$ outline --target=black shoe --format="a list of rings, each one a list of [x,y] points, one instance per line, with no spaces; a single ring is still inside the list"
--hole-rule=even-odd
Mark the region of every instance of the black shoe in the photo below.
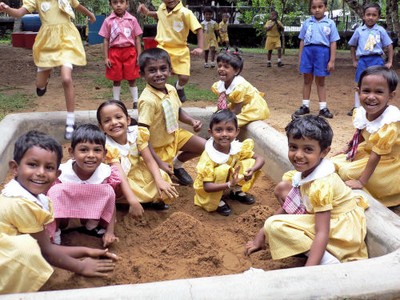
[[[278,62],[277,65],[278,67],[282,67],[285,65],[281,62]]]
[[[191,177],[184,168],[180,168],[176,169],[174,167],[174,174],[177,179],[178,179],[179,183],[183,185],[188,186],[193,184],[193,180]]]
[[[67,140],[71,140],[72,138],[73,133],[76,128],[76,126],[74,125],[70,126],[72,125],[67,125],[65,126],[64,139]]]
[[[157,210],[165,210],[169,209],[169,205],[166,204],[162,201],[157,201],[159,202],[142,203],[141,204],[143,208]]]
[[[138,105],[137,102],[133,102],[133,109],[137,109]]]
[[[227,203],[226,203],[222,206],[218,206],[218,207],[216,211],[218,213],[223,216],[229,216],[231,213],[232,212],[231,209]]]
[[[321,116],[327,118],[333,118],[333,114],[330,112],[328,108],[324,108],[319,111],[319,116]]]
[[[309,114],[310,112],[310,111],[309,107],[308,107],[304,105],[303,105],[293,113],[296,115],[302,115]]]
[[[231,191],[229,197],[230,199],[239,201],[240,202],[244,204],[250,205],[255,203],[255,198],[251,195],[245,193],[241,191],[239,191],[235,192]]]
[[[177,93],[181,102],[183,103],[187,100],[185,94],[184,89],[177,89]]]
[[[355,107],[354,107],[346,114],[349,116],[353,116],[353,113],[355,109]]]
[[[84,226],[83,226],[79,228],[78,227],[77,231],[84,234],[100,238],[105,234],[105,229],[99,226],[91,230],[88,229]]]
[[[49,79],[48,79],[44,88],[42,89],[41,89],[37,87],[36,90],[37,96],[41,97],[42,96],[46,93],[47,89],[47,84],[48,86]],[[49,77],[50,79],[50,76]]]
[[[267,62],[267,67],[272,67],[272,66],[271,62]]]

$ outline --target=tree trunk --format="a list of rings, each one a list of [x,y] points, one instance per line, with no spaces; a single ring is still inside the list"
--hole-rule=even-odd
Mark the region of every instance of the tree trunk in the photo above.
[[[355,0],[345,0],[345,1],[349,7],[350,8],[362,19],[363,15],[363,5],[357,2],[359,1]]]

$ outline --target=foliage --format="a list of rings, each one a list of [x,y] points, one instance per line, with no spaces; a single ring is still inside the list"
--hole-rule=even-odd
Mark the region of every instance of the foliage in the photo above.
[[[4,118],[7,114],[19,111],[26,108],[28,106],[29,102],[29,98],[24,94],[19,93],[9,94],[1,93],[0,91],[0,120]]]

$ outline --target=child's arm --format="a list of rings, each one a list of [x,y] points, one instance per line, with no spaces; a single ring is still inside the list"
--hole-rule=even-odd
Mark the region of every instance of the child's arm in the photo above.
[[[141,36],[139,35],[135,37],[135,46],[137,54],[137,61],[139,64],[139,57],[142,51],[141,44]]]
[[[391,68],[393,63],[393,56],[394,52],[393,48],[393,44],[390,44],[387,48],[387,63],[384,65],[388,68]]]
[[[204,182],[203,183],[203,187],[204,191],[208,193],[221,191],[229,189],[237,184],[241,179],[239,176],[240,166],[238,166],[235,170],[231,178],[231,180],[225,183]]]
[[[91,12],[84,6],[80,4],[75,8],[75,9],[88,17],[89,17],[90,22],[93,23],[97,20],[96,19],[95,15]]]
[[[315,215],[315,228],[316,234],[311,246],[305,266],[319,265],[326,249],[329,240],[330,222],[330,218],[331,214],[330,211],[326,211],[322,212],[317,212]]]
[[[381,156],[372,151],[371,152],[365,168],[358,179],[354,179],[346,181],[346,185],[347,185],[353,189],[362,189],[367,183],[369,179],[373,173],[381,158]]]
[[[149,143],[148,146],[148,147],[153,157],[157,164],[160,169],[166,172],[170,175],[173,175],[173,167],[169,164],[161,160],[157,154],[155,152],[153,148]],[[148,128],[150,127],[144,124],[140,123],[139,122],[139,126],[142,126]]]
[[[356,55],[356,48],[355,46],[351,46],[350,51],[351,49],[351,56],[354,69],[355,67],[356,69],[358,65],[358,61]]]
[[[259,155],[255,153],[254,154],[252,158],[256,159],[255,160],[255,163],[253,167],[246,170],[245,169],[244,175],[244,179],[247,181],[251,179],[254,173],[255,172],[261,169],[265,162],[264,158]]]
[[[191,52],[191,54],[200,56],[203,53],[204,45],[203,29],[201,28],[199,28],[196,33],[197,37],[197,48],[193,49]]]
[[[111,219],[106,229],[106,231],[102,238],[103,242],[103,247],[107,247],[111,244],[116,241],[119,241],[119,238],[115,236],[114,230],[116,221],[116,211],[115,208]]]
[[[150,11],[144,4],[140,4],[138,7],[137,12],[149,17],[151,17],[157,20],[158,20],[157,12],[155,11]]]
[[[242,102],[238,103],[232,103],[232,110],[235,115],[237,115],[241,113],[241,111],[243,104]]]
[[[188,125],[192,126],[194,131],[197,132],[201,131],[202,123],[200,120],[195,119],[192,117],[181,108],[179,108],[179,121],[180,121]]]
[[[160,197],[162,197],[162,193],[166,193],[164,194],[170,199],[176,199],[179,195],[174,186],[168,182],[165,181],[162,177],[157,163],[154,159],[150,149],[146,146],[140,153],[146,165],[153,177],[155,181]]]
[[[299,50],[298,65],[298,70],[300,73],[300,66],[302,53],[304,46],[304,40],[301,40],[299,46]]]
[[[103,49],[104,61],[106,68],[111,68],[112,66],[112,64],[108,57],[109,47],[109,38],[104,38],[103,41]]]
[[[20,18],[26,14],[30,13],[26,8],[22,7],[15,9],[17,8],[11,8],[10,6],[3,2],[0,2],[0,12],[4,12],[15,18]]]
[[[105,273],[113,271],[115,265],[115,261],[119,259],[118,256],[112,253],[108,252],[108,248],[103,250],[85,247],[71,247],[55,245],[50,242],[45,230],[37,233],[31,233],[31,236],[36,239],[41,249],[43,257],[52,265],[79,274],[90,277],[97,276],[103,277],[108,275]],[[103,257],[108,259],[93,259],[88,257],[98,258]]]
[[[331,44],[330,42],[330,59],[328,63],[327,68],[328,72],[334,71],[335,67],[335,63],[336,55],[337,44],[336,42],[332,42]]]

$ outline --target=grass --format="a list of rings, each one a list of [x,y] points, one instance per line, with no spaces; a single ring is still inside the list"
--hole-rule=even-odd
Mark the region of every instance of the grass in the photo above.
[[[29,100],[28,96],[25,94],[20,93],[16,93],[8,95],[9,94],[0,93],[0,120],[4,118],[7,114],[19,111],[26,108],[28,106]]]
[[[5,34],[2,36],[0,36],[0,44],[11,44],[11,34]]]

